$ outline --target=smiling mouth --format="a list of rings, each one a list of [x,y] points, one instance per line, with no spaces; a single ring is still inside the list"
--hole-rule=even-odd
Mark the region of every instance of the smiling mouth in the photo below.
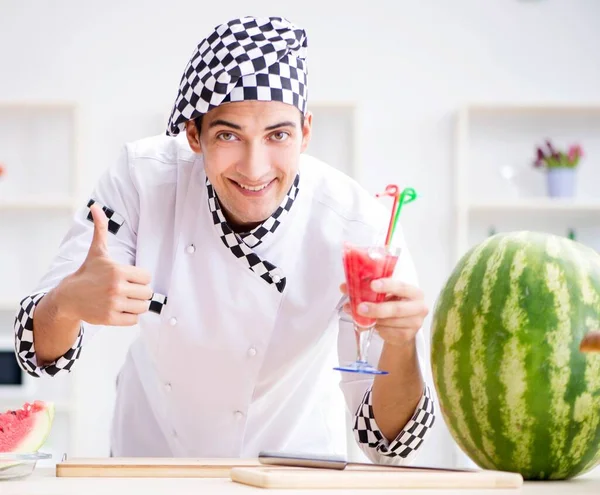
[[[234,180],[229,179],[238,189],[245,193],[255,194],[260,193],[266,190],[269,186],[275,182],[275,179],[260,185],[253,186],[245,184],[242,184]]]

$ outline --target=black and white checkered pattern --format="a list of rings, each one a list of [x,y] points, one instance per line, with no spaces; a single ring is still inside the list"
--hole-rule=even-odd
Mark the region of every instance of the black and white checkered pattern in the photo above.
[[[372,408],[372,389],[367,391],[360,406],[357,410],[353,429],[356,439],[359,443],[367,445],[385,456],[406,458],[421,447],[425,436],[432,427],[435,421],[434,405],[429,388],[426,385],[423,395],[412,417],[400,434],[389,444],[377,426]]]
[[[261,244],[266,237],[273,234],[281,223],[283,216],[289,212],[299,192],[299,174],[297,174],[293,183],[281,204],[271,216],[250,232],[239,234],[234,232],[229,226],[220,206],[215,190],[207,177],[206,182],[209,207],[212,214],[213,221],[223,242],[237,258],[246,260],[248,267],[269,284],[275,284],[280,294],[285,289],[286,279],[282,274],[281,270],[267,260],[263,260],[251,249]]]
[[[161,314],[162,310],[167,303],[167,296],[157,293],[153,293],[153,294],[150,300],[149,311],[153,312],[157,314]]]
[[[22,369],[35,378],[46,375],[53,376],[62,371],[69,372],[81,353],[84,330],[83,324],[73,346],[62,356],[52,363],[41,367],[36,364],[33,334],[33,315],[37,305],[46,293],[42,292],[25,297],[20,303],[19,309],[14,321],[15,341],[15,353]],[[167,296],[155,292],[150,299],[149,311],[159,314],[167,303]]]
[[[37,365],[35,358],[35,352],[33,336],[33,318],[35,309],[40,300],[45,296],[44,292],[28,296],[21,300],[19,310],[14,322],[15,338],[15,351],[20,367],[33,377],[40,377],[46,375],[53,376],[62,371],[70,372],[72,367],[81,354],[82,343],[84,332],[83,326],[80,327],[79,335],[71,348],[62,356],[52,363],[42,367]]]
[[[108,219],[108,231],[116,235],[126,220],[121,215],[117,213],[112,209],[105,205],[101,205],[104,212]],[[87,204],[88,209],[98,201],[90,199]],[[93,223],[93,217],[90,209],[86,218]]]
[[[186,67],[180,82],[179,90],[167,126],[167,135],[175,135],[184,130],[185,122],[205,113],[223,103],[248,100],[279,101],[295,106],[304,114],[307,106],[307,68],[306,63],[307,37],[305,32],[282,17],[253,17],[249,16],[229,21],[216,27],[210,35],[199,43]]]

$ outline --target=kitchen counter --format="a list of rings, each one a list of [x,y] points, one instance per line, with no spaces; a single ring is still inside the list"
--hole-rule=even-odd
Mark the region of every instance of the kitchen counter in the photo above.
[[[235,483],[227,479],[169,478],[56,478],[54,469],[38,468],[33,474],[20,480],[8,480],[0,481],[0,494],[5,495],[42,495],[59,494],[63,495],[82,494],[88,495],[99,494],[144,493],[144,495],[196,495],[219,494],[232,495],[262,492],[276,495],[291,494],[321,495],[335,493],[342,493],[350,495],[364,495],[368,492],[382,494],[398,494],[399,490],[333,490],[329,489],[275,490],[266,490]],[[403,494],[411,494],[426,495],[434,493],[450,495],[463,495],[467,491],[469,495],[486,494],[503,495],[507,494],[544,495],[560,494],[579,495],[600,493],[600,471],[596,471],[566,482],[525,482],[521,489],[507,490],[494,489],[488,490],[451,490],[447,489],[437,490],[422,489],[402,491]]]

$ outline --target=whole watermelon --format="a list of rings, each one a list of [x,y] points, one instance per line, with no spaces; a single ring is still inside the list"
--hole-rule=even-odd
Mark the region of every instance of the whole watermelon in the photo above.
[[[578,349],[582,338],[590,330],[600,329],[600,255],[590,248],[566,238],[538,232],[521,231],[496,234],[468,251],[459,261],[442,290],[432,313],[432,337],[431,358],[434,381],[444,419],[454,439],[465,453],[481,468],[518,472],[527,480],[567,479],[589,470],[600,462],[600,354],[584,354]]]

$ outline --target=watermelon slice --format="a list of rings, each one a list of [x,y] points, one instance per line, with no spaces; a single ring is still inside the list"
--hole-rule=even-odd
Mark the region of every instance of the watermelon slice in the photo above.
[[[53,403],[41,401],[35,401],[32,403],[25,403],[21,409],[14,410],[10,410],[0,414],[0,452],[23,453],[30,453],[37,452],[47,439],[52,427],[55,412]]]

